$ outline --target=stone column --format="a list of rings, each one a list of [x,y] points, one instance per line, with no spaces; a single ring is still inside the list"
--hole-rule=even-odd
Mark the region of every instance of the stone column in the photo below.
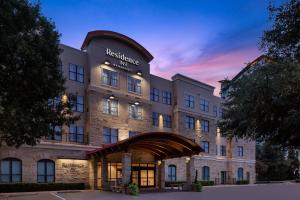
[[[193,157],[189,157],[186,161],[186,170],[187,180],[187,184],[190,185],[194,182],[196,173],[195,172],[195,161]]]
[[[108,165],[107,160],[105,156],[102,156],[101,159],[101,184],[102,190],[109,190],[108,177]]]
[[[98,171],[98,160],[96,156],[93,156],[92,159],[92,171],[93,169],[92,174],[93,179],[92,184],[92,189],[95,190],[99,188],[97,188],[98,184],[98,175],[97,177]]]
[[[130,181],[131,175],[131,153],[128,153],[126,152],[122,154],[122,183],[123,185],[127,185],[129,184],[131,180]]]
[[[162,159],[161,163],[158,168],[159,168],[159,181],[158,179],[159,183],[159,187],[160,189],[164,189],[165,187],[165,161],[163,160]]]

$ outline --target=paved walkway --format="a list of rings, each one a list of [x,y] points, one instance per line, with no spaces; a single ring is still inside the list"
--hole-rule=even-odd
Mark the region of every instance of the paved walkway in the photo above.
[[[218,186],[214,187],[205,187],[203,192],[199,193],[195,192],[174,192],[156,193],[152,193],[142,194],[138,196],[132,196],[115,193],[94,191],[72,192],[71,193],[51,192],[34,193],[23,195],[18,194],[4,197],[3,195],[0,195],[0,200],[70,200],[116,200],[120,199],[125,200],[194,200],[192,199],[199,200],[300,200],[300,184],[270,184],[266,185],[259,185],[237,186],[229,186],[222,187]]]

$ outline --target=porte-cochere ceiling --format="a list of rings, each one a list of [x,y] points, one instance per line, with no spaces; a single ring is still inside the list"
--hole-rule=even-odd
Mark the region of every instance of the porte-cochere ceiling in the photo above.
[[[88,153],[88,156],[104,156],[112,153],[123,152],[127,152],[131,150],[137,150],[148,153],[152,154],[155,158],[159,160],[179,157],[186,156],[190,156],[199,154],[202,150],[200,146],[192,140],[178,134],[169,133],[163,132],[152,132],[140,134],[130,138],[120,141],[114,144],[104,146],[103,148],[97,149]]]

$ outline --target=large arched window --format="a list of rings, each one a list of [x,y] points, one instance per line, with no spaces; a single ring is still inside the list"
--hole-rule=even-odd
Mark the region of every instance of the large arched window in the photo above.
[[[37,182],[40,183],[51,183],[55,181],[55,165],[54,161],[46,159],[42,159],[44,160],[39,160],[37,163]]]
[[[168,168],[168,177],[169,181],[176,181],[176,166],[174,165],[169,165]]]
[[[210,179],[210,170],[208,166],[203,166],[202,169],[202,180],[207,181],[211,180]]]
[[[237,171],[238,175],[237,173],[238,177],[237,175],[239,181],[244,179],[243,174],[244,174],[243,169],[244,168],[238,168],[238,173]]]
[[[8,158],[1,160],[0,182],[6,183],[15,182],[21,182],[22,180],[22,164],[21,160],[14,158]]]

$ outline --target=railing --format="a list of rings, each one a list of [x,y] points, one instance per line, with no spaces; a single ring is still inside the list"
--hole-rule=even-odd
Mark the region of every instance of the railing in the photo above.
[[[228,177],[226,178],[215,178],[215,184],[218,185],[222,184],[227,185],[236,184],[236,180],[237,179]]]
[[[64,143],[72,144],[76,144],[85,145],[89,144],[89,138],[87,134],[81,135],[79,136],[81,137],[72,137],[74,138],[74,142],[73,140],[70,140],[70,134],[68,133],[64,133],[58,137],[57,135],[55,136],[49,136],[44,138],[45,141],[49,141],[59,143],[61,143],[66,144]]]

